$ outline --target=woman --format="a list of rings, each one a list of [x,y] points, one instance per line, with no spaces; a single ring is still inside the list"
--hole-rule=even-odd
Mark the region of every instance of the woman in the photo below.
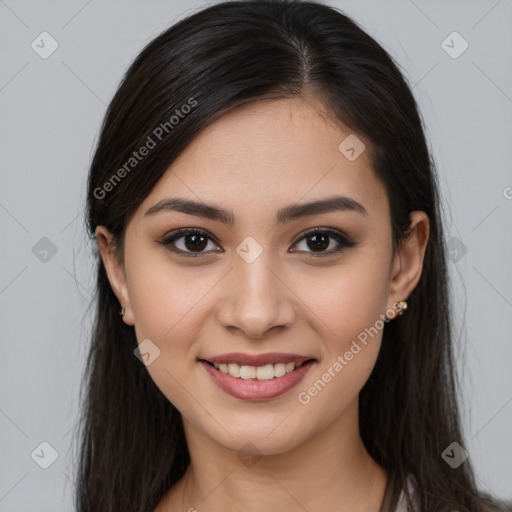
[[[77,498],[78,511],[127,511],[222,510],[479,511],[500,510],[499,505],[478,491],[462,437],[456,397],[445,250],[438,187],[418,110],[408,85],[388,54],[355,23],[335,9],[314,2],[260,1],[225,2],[213,5],[179,22],[149,43],[130,67],[108,109],[89,174],[86,228],[98,245],[97,318],[88,361]]]

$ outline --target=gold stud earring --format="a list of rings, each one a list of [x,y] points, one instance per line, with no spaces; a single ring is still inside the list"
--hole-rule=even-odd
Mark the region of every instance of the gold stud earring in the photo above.
[[[407,309],[407,302],[405,301],[401,301],[397,303],[395,303],[399,309],[398,313],[400,317],[401,316],[402,316],[404,311]]]

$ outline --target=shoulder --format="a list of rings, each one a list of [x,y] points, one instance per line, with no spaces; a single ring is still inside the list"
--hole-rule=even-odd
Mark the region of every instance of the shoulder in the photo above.
[[[408,491],[412,501],[411,505],[407,503],[405,492],[402,490],[400,494],[398,502],[394,512],[419,512],[421,509],[415,496],[414,488],[414,480],[412,476],[410,476],[407,481],[408,485]],[[512,512],[512,502],[499,501],[485,494],[481,496],[482,500],[482,507],[479,512]]]
[[[416,512],[416,511],[415,507],[414,509],[408,506],[407,503],[406,497],[404,492],[402,491],[399,498],[397,505],[394,512]],[[413,498],[414,500],[414,496],[412,493]]]

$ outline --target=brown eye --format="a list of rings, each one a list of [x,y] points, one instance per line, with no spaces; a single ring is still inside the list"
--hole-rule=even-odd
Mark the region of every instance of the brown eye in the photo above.
[[[308,247],[315,251],[318,250],[322,251],[328,248],[330,243],[330,239],[329,235],[325,234],[314,234],[314,235],[307,237],[308,242],[307,243]]]
[[[205,249],[207,245],[207,237],[202,235],[194,234],[186,235],[180,237],[186,240],[184,244],[187,250],[197,250],[201,251]]]
[[[320,256],[329,255],[340,252],[346,248],[354,247],[357,244],[341,233],[336,231],[335,231],[318,228],[305,234],[296,245],[300,245],[301,242],[305,248],[292,252],[304,252]]]
[[[211,250],[218,252],[211,236],[207,232],[196,229],[181,229],[162,240],[159,243],[165,246],[172,252],[189,256],[200,256],[205,253]],[[210,242],[211,242],[210,250],[208,251],[205,250]]]

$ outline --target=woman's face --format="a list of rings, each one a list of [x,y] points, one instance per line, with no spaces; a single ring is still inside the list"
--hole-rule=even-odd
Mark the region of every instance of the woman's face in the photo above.
[[[425,239],[392,257],[390,210],[384,187],[375,176],[363,146],[367,141],[333,125],[304,99],[297,98],[254,102],[225,115],[202,132],[174,163],[137,210],[126,228],[123,271],[108,264],[109,278],[125,311],[124,321],[135,327],[136,337],[147,360],[147,371],[165,396],[178,408],[188,426],[233,451],[250,442],[263,454],[281,453],[302,443],[336,423],[357,420],[357,398],[377,359],[383,327],[394,303],[407,298],[419,279]],[[298,357],[311,362],[280,377]],[[230,376],[204,361],[229,363]],[[180,234],[170,240],[177,230],[187,228],[202,233]],[[191,208],[182,208],[187,201],[201,204]],[[270,356],[256,361],[248,356]]]

